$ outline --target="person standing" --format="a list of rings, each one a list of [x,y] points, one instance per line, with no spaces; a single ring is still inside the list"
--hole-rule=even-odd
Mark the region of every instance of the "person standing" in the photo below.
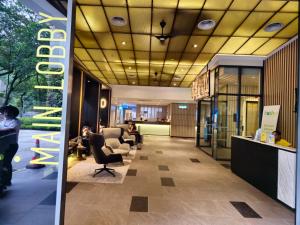
[[[2,138],[2,142],[5,142],[6,144],[3,161],[2,182],[4,186],[8,186],[11,185],[12,173],[12,161],[18,149],[18,139],[21,122],[16,118],[19,114],[19,110],[15,107],[10,105],[3,107],[3,112],[4,118],[0,123],[0,135]]]

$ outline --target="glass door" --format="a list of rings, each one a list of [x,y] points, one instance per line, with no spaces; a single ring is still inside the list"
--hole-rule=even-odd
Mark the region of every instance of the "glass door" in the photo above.
[[[208,154],[212,156],[212,143],[211,145],[212,137],[212,124],[211,109],[212,107],[211,100],[201,100],[199,103],[200,108],[199,113],[199,131],[200,129],[199,136],[199,147]]]

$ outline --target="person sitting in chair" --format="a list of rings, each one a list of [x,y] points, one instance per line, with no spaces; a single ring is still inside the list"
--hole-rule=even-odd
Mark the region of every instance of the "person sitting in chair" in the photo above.
[[[291,143],[290,143],[286,140],[282,138],[281,137],[281,132],[278,130],[274,131],[271,133],[274,135],[275,139],[275,144],[278,145],[284,146],[287,147],[291,147]]]

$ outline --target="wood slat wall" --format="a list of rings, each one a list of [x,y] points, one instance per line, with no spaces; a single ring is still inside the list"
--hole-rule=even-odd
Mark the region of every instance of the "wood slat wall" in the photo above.
[[[179,105],[183,105],[181,104],[180,104],[175,103],[171,104],[171,134],[169,134],[173,137],[195,137],[196,132],[195,128],[196,124],[196,104],[183,104],[186,105],[188,109],[181,109],[180,110]]]
[[[288,140],[295,148],[296,140],[296,124],[295,101],[296,100],[295,93],[295,89],[297,88],[298,46],[298,38],[286,46],[265,60],[264,71],[264,105],[281,105],[281,107],[278,124],[278,128],[282,133],[282,137]]]

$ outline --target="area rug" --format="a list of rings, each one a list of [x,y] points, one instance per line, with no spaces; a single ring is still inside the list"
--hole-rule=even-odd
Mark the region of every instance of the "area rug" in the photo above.
[[[103,167],[103,165],[100,165],[96,163],[93,157],[89,157],[85,160],[81,161],[77,163],[68,170],[67,181],[70,182],[74,182],[97,183],[109,183],[122,184],[124,181],[126,175],[131,163],[135,156],[137,150],[134,150],[130,151],[130,155],[127,157],[123,157],[123,159],[124,165],[120,163],[109,164],[108,167],[114,169],[115,169],[115,177],[114,177],[110,174],[106,172],[105,171],[99,174],[94,177],[93,176],[95,169],[97,169]]]

